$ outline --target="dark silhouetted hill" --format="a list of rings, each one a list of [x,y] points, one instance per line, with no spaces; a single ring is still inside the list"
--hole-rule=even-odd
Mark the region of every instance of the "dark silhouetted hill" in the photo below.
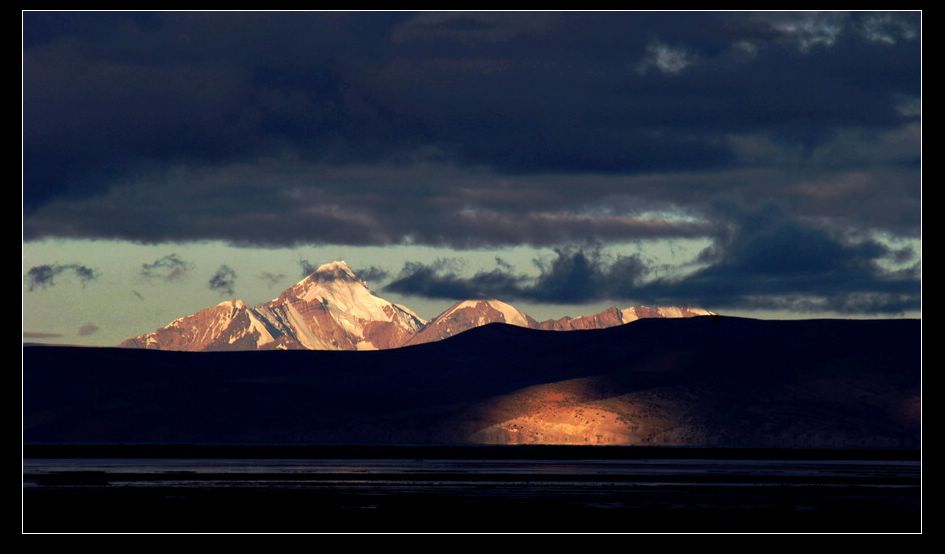
[[[446,340],[399,349],[366,352],[322,351],[175,352],[128,349],[29,346],[24,348],[25,439],[27,443],[200,443],[445,444],[465,443],[646,444],[769,447],[917,447],[919,438],[920,390],[920,322],[916,320],[827,320],[771,321],[711,316],[682,319],[645,319],[610,329],[565,332],[543,331],[501,324],[479,327]]]

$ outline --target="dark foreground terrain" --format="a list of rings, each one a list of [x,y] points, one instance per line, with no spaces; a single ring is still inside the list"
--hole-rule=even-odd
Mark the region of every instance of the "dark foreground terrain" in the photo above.
[[[767,321],[720,317],[686,319],[644,320],[605,330],[556,332],[491,324],[436,343],[378,352],[262,352],[190,353],[98,348],[24,347],[24,526],[27,531],[920,531],[920,324],[914,320],[864,321],[841,320]],[[527,443],[636,446],[521,446]]]
[[[372,448],[158,448],[67,448],[27,449],[24,492],[24,526],[27,531],[607,531],[874,531],[920,531],[919,464],[917,451],[866,451],[679,449],[600,447]]]
[[[194,353],[98,348],[24,347],[24,429],[26,443],[319,444],[584,444],[834,448],[918,448],[920,424],[920,326],[918,320],[838,320],[766,321],[713,316],[684,319],[650,319],[604,330],[556,332],[493,324],[439,342],[393,350],[370,352],[301,351]]]

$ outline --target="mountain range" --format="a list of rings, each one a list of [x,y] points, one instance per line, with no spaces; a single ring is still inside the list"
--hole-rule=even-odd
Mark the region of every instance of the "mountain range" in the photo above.
[[[334,261],[323,265],[270,301],[254,307],[238,299],[229,300],[173,321],[161,329],[123,341],[120,347],[188,351],[257,350],[381,350],[438,341],[477,327],[493,323],[503,323],[526,328],[563,331],[607,328],[646,318],[678,318],[716,314],[700,308],[634,306],[621,309],[614,306],[597,314],[575,318],[567,317],[539,322],[511,305],[496,299],[471,299],[458,302],[428,322],[405,306],[380,298],[342,261]]]

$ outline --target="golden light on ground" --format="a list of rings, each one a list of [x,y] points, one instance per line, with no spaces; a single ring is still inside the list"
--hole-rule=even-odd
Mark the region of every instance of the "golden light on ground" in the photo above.
[[[679,402],[651,391],[611,396],[601,391],[593,379],[578,379],[526,388],[495,399],[484,407],[477,415],[477,424],[468,437],[470,441],[483,444],[577,444],[610,445],[671,444],[683,439],[689,433],[674,416],[679,410]]]

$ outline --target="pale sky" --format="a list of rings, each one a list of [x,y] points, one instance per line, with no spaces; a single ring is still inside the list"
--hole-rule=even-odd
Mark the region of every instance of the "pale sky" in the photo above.
[[[132,336],[152,331],[179,317],[190,314],[230,298],[208,287],[208,280],[222,264],[228,265],[237,273],[233,296],[253,305],[264,303],[302,278],[301,259],[316,266],[340,258],[356,269],[374,266],[390,272],[383,280],[367,283],[379,296],[407,306],[426,319],[434,317],[454,303],[446,299],[432,299],[383,290],[383,286],[397,276],[405,261],[431,263],[440,258],[464,259],[460,274],[471,275],[480,269],[493,270],[498,256],[523,273],[538,274],[533,258],[554,258],[554,251],[525,247],[456,251],[451,249],[416,246],[375,247],[319,246],[304,248],[242,248],[214,242],[144,245],[123,241],[45,240],[24,244],[24,332],[60,335],[48,337],[25,337],[26,342],[110,346]],[[700,239],[612,245],[604,249],[604,255],[641,253],[654,265],[682,266],[676,273],[691,271],[687,265],[709,243]],[[628,306],[627,300],[604,300],[575,304],[538,303],[533,301],[509,300],[514,305],[538,320],[595,313],[613,305]],[[79,263],[94,270],[99,277],[85,283],[67,271],[56,277],[52,285],[30,289],[26,271],[37,265]],[[169,254],[176,254],[191,267],[180,277],[169,281],[159,277],[145,278],[141,267]],[[852,317],[832,312],[801,313],[788,310],[744,310],[719,308],[708,305],[702,307],[724,314],[751,317],[791,319],[810,317]],[[98,330],[81,336],[79,329],[92,324]],[[259,276],[266,271],[281,279],[271,282]],[[895,317],[919,317],[918,312],[906,312]]]

